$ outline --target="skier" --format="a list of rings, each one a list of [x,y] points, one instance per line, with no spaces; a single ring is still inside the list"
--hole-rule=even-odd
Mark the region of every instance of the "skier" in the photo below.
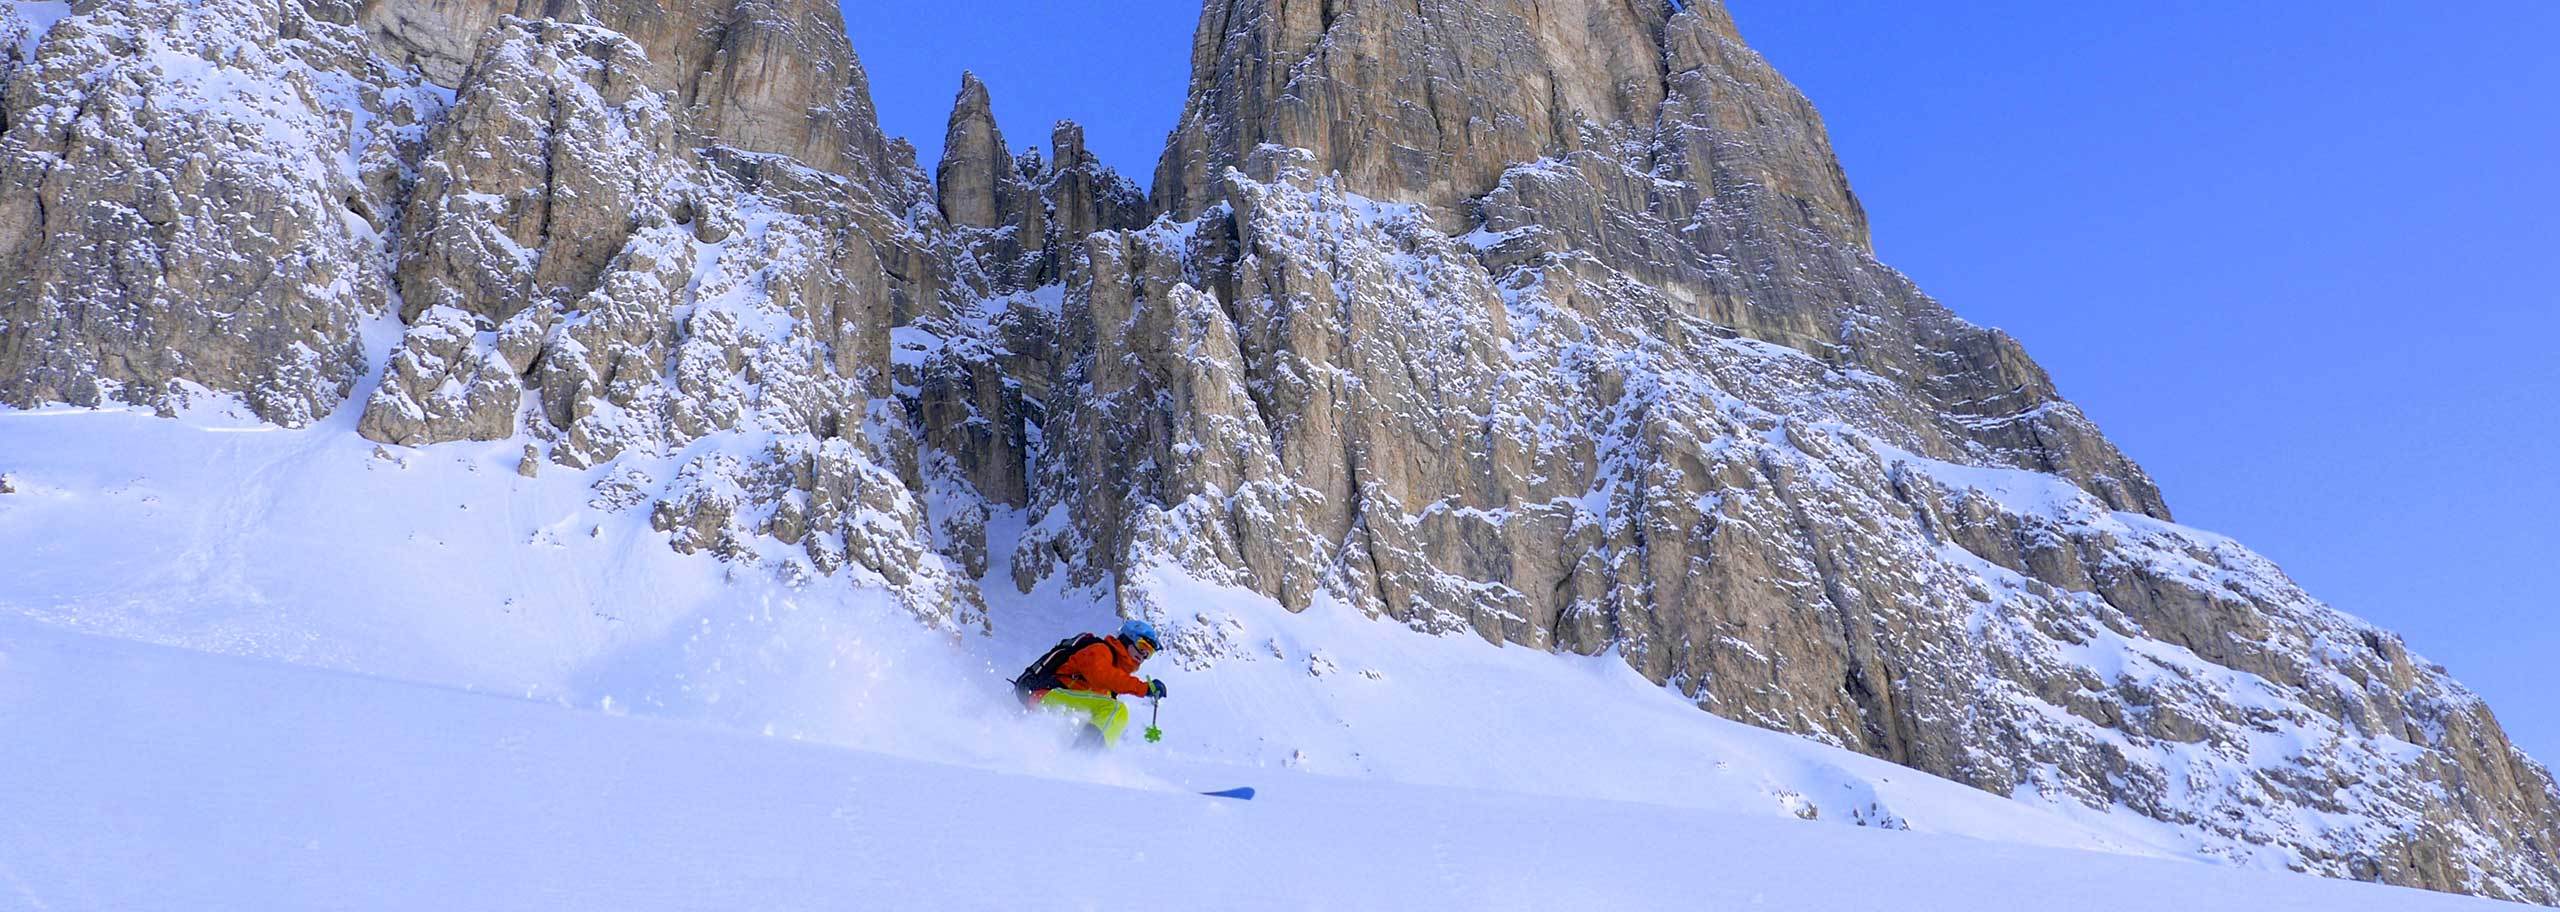
[[[1137,677],[1137,668],[1161,647],[1155,627],[1143,620],[1128,620],[1109,638],[1086,633],[1062,640],[1012,682],[1027,708],[1046,708],[1085,715],[1090,726],[1080,738],[1079,745],[1097,748],[1115,745],[1129,720],[1129,710],[1117,700],[1120,695],[1160,698],[1167,694],[1163,681]]]

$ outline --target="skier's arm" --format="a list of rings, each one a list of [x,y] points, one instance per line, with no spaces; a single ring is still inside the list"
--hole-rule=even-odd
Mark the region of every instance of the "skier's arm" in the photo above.
[[[1061,680],[1079,681],[1090,691],[1145,697],[1150,691],[1149,684],[1143,679],[1122,670],[1113,661],[1109,645],[1097,643],[1078,651],[1061,665],[1058,675]]]

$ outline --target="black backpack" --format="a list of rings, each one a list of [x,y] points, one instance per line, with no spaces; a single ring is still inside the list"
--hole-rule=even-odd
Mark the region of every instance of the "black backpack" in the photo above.
[[[1101,643],[1103,639],[1090,633],[1080,633],[1061,641],[1036,660],[1012,681],[1018,695],[1027,702],[1033,693],[1061,687],[1057,672],[1074,654],[1089,646]]]

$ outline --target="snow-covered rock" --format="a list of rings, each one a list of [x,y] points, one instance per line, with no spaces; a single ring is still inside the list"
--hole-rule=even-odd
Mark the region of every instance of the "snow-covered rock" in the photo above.
[[[400,158],[414,152],[442,103],[410,76],[370,56],[363,33],[298,3],[227,0],[204,2],[95,3],[76,16],[60,3],[13,3],[0,55],[22,61],[6,66],[0,131],[0,398],[15,404],[127,402],[174,410],[188,394],[186,383],[242,396],[261,417],[292,427],[307,424],[337,407],[367,367],[357,327],[385,309],[391,288],[377,261],[395,211]]]
[[[1847,746],[1995,791],[2143,814],[2187,829],[2206,853],[2333,874],[2540,900],[2560,891],[2560,802],[2547,772],[2506,744],[2486,706],[2390,638],[2315,601],[2246,549],[2174,525],[2158,491],[2005,335],[1965,324],[1869,254],[1863,221],[1809,103],[1744,45],[1717,4],[1690,4],[1636,30],[1658,37],[1661,85],[1558,65],[1554,48],[1618,43],[1627,23],[1565,2],[1408,7],[1352,3],[1300,15],[1287,1],[1210,3],[1190,103],[1158,178],[1158,201],[1190,220],[1094,238],[1087,273],[1069,283],[1029,534],[1012,562],[1019,580],[1048,568],[1138,614],[1182,621],[1184,606],[1145,584],[1153,565],[1262,592],[1294,608],[1334,601],[1420,628],[1586,654],[1615,654],[1718,714]],[[2042,512],[1969,493],[1983,479],[2035,479]],[[1488,149],[1467,118],[1514,126],[1491,135],[1538,140],[1537,151]],[[1386,104],[1427,83],[1430,118]],[[1475,67],[1458,65],[1485,49],[1521,49]],[[1422,150],[1432,165],[1396,160],[1384,150]]]

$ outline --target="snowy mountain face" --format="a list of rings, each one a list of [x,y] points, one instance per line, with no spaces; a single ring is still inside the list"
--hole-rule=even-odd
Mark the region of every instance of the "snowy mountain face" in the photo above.
[[[1744,44],[1720,6],[1563,0],[1208,0],[1195,50],[1192,90],[1149,193],[1097,163],[1063,123],[1048,155],[1012,152],[976,79],[966,79],[931,178],[903,142],[882,138],[836,7],[792,0],[474,4],[295,0],[6,1],[0,19],[0,400],[19,408],[132,405],[175,416],[229,408],[313,439],[312,454],[381,445],[379,462],[502,451],[514,473],[578,491],[577,522],[533,530],[527,547],[628,567],[637,559],[562,545],[622,521],[744,587],[859,589],[1002,663],[1081,607],[1157,619],[1191,679],[1319,688],[1351,668],[1273,639],[1289,624],[1205,591],[1258,595],[1307,623],[1342,615],[1618,663],[1713,714],[1874,756],[2026,803],[2161,825],[2194,853],[2238,863],[2541,902],[2560,901],[2560,793],[2477,699],[2386,633],[2328,608],[2236,542],[2174,524],[2162,496],[2007,336],[1962,322],[1870,255],[1864,218],[1809,103]],[[145,638],[189,639],[160,608],[0,591],[0,608]],[[262,628],[260,636],[192,642],[360,667],[351,630]],[[0,437],[1,501],[79,493],[11,464],[52,465]],[[511,496],[481,479],[462,509],[510,510]],[[318,489],[355,501],[374,480]],[[392,496],[347,511],[425,503]]]

